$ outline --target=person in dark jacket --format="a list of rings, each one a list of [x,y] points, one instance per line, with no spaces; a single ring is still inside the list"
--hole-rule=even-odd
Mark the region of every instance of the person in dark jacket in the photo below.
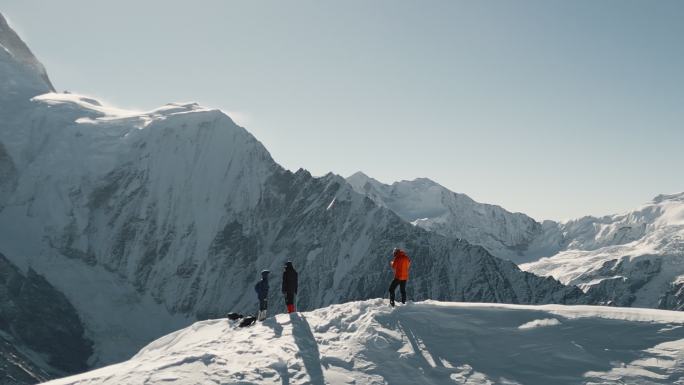
[[[297,294],[298,286],[298,275],[291,261],[288,261],[285,265],[283,274],[282,287],[282,292],[285,297],[288,313],[295,312],[295,295]]]
[[[267,315],[267,303],[268,293],[269,287],[268,278],[270,271],[264,269],[261,273],[262,279],[255,285],[255,289],[259,302],[259,311],[257,315],[257,320],[261,321],[265,319]]]

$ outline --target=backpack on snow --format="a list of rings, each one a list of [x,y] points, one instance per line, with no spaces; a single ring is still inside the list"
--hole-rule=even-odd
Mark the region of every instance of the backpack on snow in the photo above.
[[[234,321],[243,318],[243,315],[238,313],[232,312],[227,315],[227,317],[228,319]]]
[[[246,327],[251,325],[255,323],[257,319],[257,318],[253,316],[249,316],[244,318],[243,319],[238,326],[241,327]]]

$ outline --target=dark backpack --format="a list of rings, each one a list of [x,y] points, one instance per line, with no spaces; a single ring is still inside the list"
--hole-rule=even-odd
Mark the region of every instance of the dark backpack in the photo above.
[[[241,327],[246,327],[251,325],[255,323],[256,321],[256,317],[250,316],[243,318],[243,319],[238,326]]]
[[[238,313],[230,312],[227,316],[228,319],[234,321],[243,318],[243,315]]]

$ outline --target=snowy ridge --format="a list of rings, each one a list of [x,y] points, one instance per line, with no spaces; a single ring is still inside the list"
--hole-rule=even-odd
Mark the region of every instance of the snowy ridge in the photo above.
[[[18,98],[24,101],[33,96],[47,92],[55,91],[42,64],[38,61],[28,47],[8,24],[4,17],[0,12],[0,103],[0,111],[7,108],[10,100]]]
[[[684,317],[683,313],[654,310],[550,305],[540,306],[447,303],[428,301],[408,305],[392,310],[380,299],[331,306],[307,313],[281,314],[249,328],[240,328],[226,319],[203,321],[154,341],[128,361],[80,375],[49,382],[53,385],[145,383],[152,385],[172,382],[178,384],[218,383],[271,384],[398,384],[408,382],[426,384],[558,384],[680,384],[684,371]]]
[[[679,288],[678,277],[684,275],[684,193],[668,195],[660,195],[647,204],[631,212],[598,218],[586,217],[559,224],[558,231],[563,234],[563,247],[557,254],[520,266],[526,270],[541,275],[553,276],[563,282],[578,285],[601,302],[624,306],[654,307],[674,309],[681,309],[684,305],[683,298],[677,295]]]
[[[380,205],[392,210],[405,220],[423,228],[446,236],[460,238],[483,247],[496,256],[518,262],[525,259],[530,255],[544,254],[541,250],[531,249],[531,243],[542,231],[542,225],[524,214],[509,212],[499,206],[479,203],[464,194],[455,193],[427,178],[421,178],[411,181],[396,182],[391,185],[384,184],[360,172],[358,172],[346,179],[357,192],[364,194]]]
[[[673,229],[677,230],[684,226],[684,193],[667,195],[660,195],[648,203],[632,211],[621,214],[604,216],[599,218],[590,216],[564,222],[559,224],[560,230],[565,236],[565,249],[594,250],[608,246],[624,245],[635,241],[639,241],[658,232]],[[669,245],[660,243],[653,246],[659,251],[665,251]]]

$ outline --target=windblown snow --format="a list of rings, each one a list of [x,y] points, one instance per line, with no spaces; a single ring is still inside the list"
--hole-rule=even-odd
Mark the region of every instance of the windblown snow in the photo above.
[[[600,384],[684,384],[684,313],[642,309],[552,305],[534,306],[453,303],[429,301],[406,305],[393,310],[381,299],[335,305],[309,312],[277,315],[251,327],[240,328],[226,319],[203,321],[154,341],[128,361],[83,374],[50,382],[49,385],[118,384],[346,384],[523,384],[527,385]]]
[[[560,325],[561,323],[557,319],[553,318],[547,318],[545,319],[540,319],[531,321],[519,326],[518,328],[521,329],[529,329],[538,327],[553,326]]]

